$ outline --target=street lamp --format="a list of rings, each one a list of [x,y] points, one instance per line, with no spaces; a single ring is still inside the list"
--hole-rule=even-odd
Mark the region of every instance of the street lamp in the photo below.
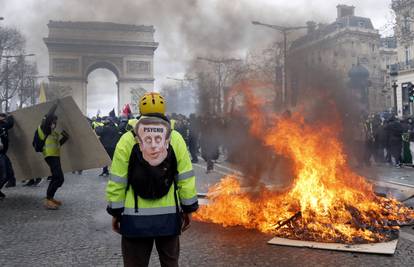
[[[166,79],[172,80],[176,81],[181,82],[181,88],[185,87],[184,86],[184,82],[187,81],[193,81],[197,79],[193,78],[181,78],[183,79],[171,77],[166,77]]]
[[[197,57],[198,60],[203,60],[217,65],[218,67],[218,76],[219,74],[218,81],[217,100],[217,105],[216,105],[218,113],[221,113],[222,109],[221,104],[222,90],[223,84],[222,69],[222,65],[225,65],[231,63],[243,61],[241,59],[229,58],[216,59],[201,57]]]
[[[31,54],[13,55],[6,55],[2,57],[6,58],[5,77],[5,111],[8,112],[9,89],[9,70],[8,66],[9,64],[10,58],[22,58],[30,56],[34,56],[36,54],[31,53]]]
[[[286,101],[287,77],[286,67],[287,57],[287,36],[290,32],[295,30],[306,29],[307,27],[308,26],[303,26],[291,27],[275,25],[267,24],[256,21],[252,21],[252,25],[257,25],[267,27],[280,32],[283,34],[283,54],[284,52],[283,59],[282,81],[282,105],[284,105]]]

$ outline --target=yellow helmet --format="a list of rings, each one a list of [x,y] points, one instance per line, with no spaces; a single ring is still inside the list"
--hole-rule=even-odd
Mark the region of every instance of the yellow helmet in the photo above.
[[[144,115],[150,113],[160,113],[164,115],[165,113],[165,101],[163,97],[157,92],[149,92],[144,94],[141,98],[139,102],[139,110],[141,115]]]

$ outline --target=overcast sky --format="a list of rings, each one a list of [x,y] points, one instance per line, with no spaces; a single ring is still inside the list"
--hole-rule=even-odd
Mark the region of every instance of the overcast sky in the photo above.
[[[186,70],[189,61],[196,56],[222,55],[242,57],[248,49],[255,47],[258,43],[271,42],[278,34],[266,28],[256,27],[251,24],[251,20],[258,20],[266,23],[284,25],[304,25],[306,21],[313,20],[317,22],[329,23],[336,19],[336,4],[348,4],[356,7],[356,15],[371,18],[375,28],[384,34],[389,34],[393,18],[390,6],[391,0],[345,0],[339,1],[323,0],[201,0],[55,0],[0,0],[1,9],[0,14],[4,18],[0,25],[16,27],[27,37],[27,52],[35,53],[40,75],[48,75],[48,54],[42,38],[46,37],[48,33],[47,24],[49,20],[94,21],[102,21],[155,26],[155,41],[160,42],[155,54],[154,62],[156,89],[168,81],[165,76],[182,77]],[[88,114],[94,114],[99,107],[104,114],[112,109],[116,102],[115,76],[108,71],[97,70],[89,75],[88,92]]]

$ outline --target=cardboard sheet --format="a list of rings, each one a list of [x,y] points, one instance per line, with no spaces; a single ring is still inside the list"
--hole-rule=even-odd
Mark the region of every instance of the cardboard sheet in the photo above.
[[[276,237],[267,242],[268,244],[277,245],[299,247],[314,248],[318,249],[333,250],[342,251],[363,253],[382,254],[393,255],[396,249],[398,239],[389,242],[368,244],[349,245],[345,244],[333,243],[325,243],[308,241],[294,240],[283,238]]]
[[[58,116],[57,131],[60,132],[64,129],[69,134],[70,138],[61,148],[61,158],[62,168],[64,172],[97,168],[109,165],[111,161],[103,147],[87,121],[74,101],[71,96],[58,100],[58,107],[55,114]],[[43,157],[42,153],[36,153],[32,145],[33,136],[35,131],[40,124],[43,117],[56,101],[48,102],[31,107],[15,111],[11,113],[14,117],[15,121],[15,125],[9,132],[10,141],[8,155],[12,162],[15,174],[17,180],[23,180],[38,177],[46,177],[50,175],[50,171]]]

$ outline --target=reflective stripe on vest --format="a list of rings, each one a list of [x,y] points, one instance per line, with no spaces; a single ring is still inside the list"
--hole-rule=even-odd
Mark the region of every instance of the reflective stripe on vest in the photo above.
[[[198,201],[198,199],[196,195],[195,197],[194,197],[190,199],[181,199],[180,201],[182,205],[184,205],[188,206],[192,205]]]
[[[126,184],[127,182],[127,178],[125,178],[111,174],[109,180],[117,183],[121,183]]]
[[[195,176],[194,170],[192,170],[190,171],[184,172],[177,175],[177,181],[179,181],[187,179],[192,177]]]
[[[120,201],[118,202],[108,202],[108,206],[113,209],[123,208],[124,206],[124,201]]]
[[[164,207],[146,208],[138,207],[138,213],[136,213],[134,208],[125,208],[123,214],[124,215],[144,216],[158,215],[167,214],[176,213],[176,207],[174,206],[167,206],[169,207]]]

